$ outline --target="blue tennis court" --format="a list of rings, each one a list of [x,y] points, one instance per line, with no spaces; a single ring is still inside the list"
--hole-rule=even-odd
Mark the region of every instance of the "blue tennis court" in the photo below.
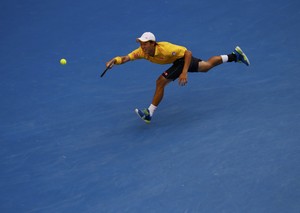
[[[285,2],[277,0],[245,0],[226,2],[220,0],[208,1],[187,0],[141,1],[54,0],[50,1],[26,0],[12,0],[0,2],[0,144],[0,213],[83,213],[123,213],[127,212],[172,213],[296,213],[300,212],[300,70],[299,50],[300,44],[300,2],[295,0]],[[219,66],[207,73],[190,73],[187,86],[181,88],[176,81],[167,86],[164,99],[156,111],[151,124],[147,125],[137,117],[133,109],[148,107],[151,102],[157,77],[170,66],[152,64],[145,60],[134,61],[115,67],[100,78],[106,62],[115,56],[127,54],[139,46],[135,39],[146,31],[154,32],[158,41],[167,41],[184,46],[191,50],[194,56],[207,60],[210,56],[231,53],[238,44],[243,49],[251,61],[251,66],[235,63],[230,63]],[[69,62],[63,66],[58,62],[63,57]]]

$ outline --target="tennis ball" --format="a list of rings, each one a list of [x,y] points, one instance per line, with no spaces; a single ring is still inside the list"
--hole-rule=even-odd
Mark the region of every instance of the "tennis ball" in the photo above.
[[[60,60],[60,64],[63,65],[67,64],[67,60],[63,58]]]

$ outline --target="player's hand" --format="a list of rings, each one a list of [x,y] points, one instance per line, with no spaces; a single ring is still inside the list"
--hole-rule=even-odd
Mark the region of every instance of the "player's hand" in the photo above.
[[[112,59],[106,63],[106,67],[110,69],[112,68],[115,63],[115,59]]]
[[[179,77],[179,85],[181,86],[185,86],[187,83],[187,74],[186,73],[182,73]]]

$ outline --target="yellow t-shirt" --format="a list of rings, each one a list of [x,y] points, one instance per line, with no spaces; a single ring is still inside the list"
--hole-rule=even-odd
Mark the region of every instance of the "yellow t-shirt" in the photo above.
[[[146,54],[142,51],[141,47],[135,50],[128,54],[130,60],[143,59],[145,59],[158,64],[168,64],[172,63],[178,59],[184,57],[184,54],[187,49],[187,48],[167,42],[157,42],[156,48],[155,49],[155,53],[153,57]]]

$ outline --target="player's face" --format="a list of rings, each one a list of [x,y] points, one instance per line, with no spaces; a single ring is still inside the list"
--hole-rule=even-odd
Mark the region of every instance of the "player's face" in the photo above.
[[[140,42],[140,45],[144,53],[151,56],[154,56],[155,50],[155,42],[152,42],[148,41],[146,42]]]

